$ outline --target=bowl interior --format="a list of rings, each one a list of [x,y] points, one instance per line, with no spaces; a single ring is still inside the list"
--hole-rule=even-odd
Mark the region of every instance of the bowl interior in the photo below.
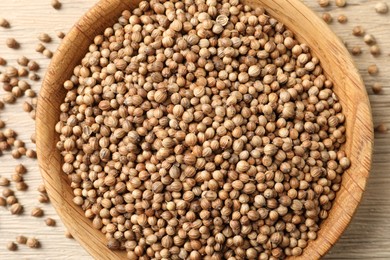
[[[322,224],[316,240],[310,242],[300,259],[318,259],[326,253],[341,235],[349,223],[361,199],[369,173],[371,162],[373,136],[372,119],[368,97],[362,80],[347,50],[338,38],[320,18],[299,1],[279,0],[243,0],[250,6],[263,6],[274,17],[285,24],[289,29],[293,31],[300,42],[305,43],[312,47],[312,51],[320,60],[326,75],[334,82],[334,89],[339,98],[346,116],[346,126],[347,140],[344,148],[351,161],[351,168],[344,173],[341,188],[337,195],[328,217]],[[73,74],[73,68],[80,63],[94,37],[102,32],[107,27],[113,25],[123,10],[136,8],[140,0],[101,0],[76,24],[66,37],[56,53],[46,74],[39,97],[36,121],[37,139],[37,148],[39,163],[49,196],[60,217],[72,234],[92,256],[98,259],[112,259],[125,258],[126,251],[112,251],[106,248],[106,238],[100,231],[93,228],[89,219],[84,216],[84,212],[72,202],[73,194],[68,178],[62,171],[62,158],[56,147],[56,142],[60,139],[54,130],[55,125],[59,118],[60,112],[59,108],[64,99],[66,93],[61,85]]]

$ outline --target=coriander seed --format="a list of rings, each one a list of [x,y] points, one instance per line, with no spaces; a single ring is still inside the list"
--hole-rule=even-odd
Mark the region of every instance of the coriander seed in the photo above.
[[[375,45],[370,46],[370,52],[373,56],[377,56],[381,54],[381,51],[378,45],[375,44]]]
[[[8,48],[14,49],[18,49],[20,46],[20,44],[13,38],[7,38],[6,40],[6,44]]]
[[[335,0],[335,3],[337,7],[345,7],[347,3],[346,0]]]
[[[26,244],[27,240],[27,237],[23,236],[24,235],[20,235],[16,237],[16,242],[19,244]]]
[[[373,65],[369,65],[367,69],[367,70],[370,76],[371,75],[377,75],[379,71],[379,70],[376,64],[371,64]]]
[[[364,42],[369,45],[372,45],[376,43],[376,40],[374,36],[370,34],[366,34],[364,37]]]
[[[342,24],[346,23],[348,20],[348,18],[344,15],[342,14],[338,16],[337,21]]]
[[[375,95],[376,94],[381,94],[383,90],[383,89],[382,85],[378,82],[376,82],[372,85],[372,89]]]
[[[388,7],[387,3],[385,2],[380,2],[376,4],[375,7],[376,12],[380,14],[384,14],[388,13],[389,8]]]
[[[320,7],[328,7],[330,3],[330,1],[328,0],[317,0]]]
[[[50,36],[46,33],[41,33],[38,37],[38,39],[42,42],[46,43],[50,43],[52,40]]]
[[[9,209],[11,213],[11,214],[15,215],[19,215],[22,214],[23,210],[23,206],[19,203],[16,203],[12,204],[9,208]]]
[[[27,237],[26,245],[30,248],[38,248],[40,247],[40,243],[37,239],[33,237],[29,237],[28,239]]]
[[[17,244],[16,244],[13,242],[8,242],[6,248],[7,246],[7,250],[12,251],[16,251],[17,249]]]
[[[58,9],[57,10],[61,8],[62,6],[61,2],[58,0],[51,0],[51,5],[54,9]]]
[[[10,26],[9,22],[4,18],[0,17],[0,27],[7,28],[11,27]]]
[[[355,36],[363,36],[365,33],[365,31],[363,27],[361,26],[355,26],[352,31],[352,34]]]
[[[47,218],[45,221],[45,223],[47,226],[51,226],[52,227],[56,225],[56,221],[55,220],[51,218]]]
[[[31,216],[36,217],[42,217],[44,213],[42,209],[38,207],[34,207],[36,208],[33,208],[31,212]]]
[[[379,133],[384,134],[388,132],[388,127],[383,123],[378,124],[375,128],[375,131]]]

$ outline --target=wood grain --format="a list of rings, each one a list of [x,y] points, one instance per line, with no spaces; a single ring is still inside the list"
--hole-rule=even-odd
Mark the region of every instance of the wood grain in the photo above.
[[[386,174],[390,164],[386,161],[390,152],[389,145],[389,139],[384,135],[379,135],[376,139],[373,174],[368,184],[368,189],[361,206],[352,224],[346,233],[327,257],[331,259],[365,259],[369,258],[386,259],[390,258],[390,224],[386,217],[390,212],[390,203],[382,198],[390,195],[388,190],[389,178]],[[45,0],[31,0],[27,6],[25,0],[20,1],[0,1],[0,15],[9,19],[13,25],[12,30],[1,30],[0,41],[4,42],[6,37],[13,36],[22,42],[22,49],[18,51],[10,51],[0,47],[0,56],[4,57],[15,64],[15,59],[22,54],[33,57],[39,61],[44,69],[48,61],[32,51],[36,41],[33,40],[39,32],[48,32],[52,34],[58,29],[65,30],[75,23],[81,13],[91,6],[96,1],[62,0],[64,8],[60,11],[52,10]],[[386,110],[386,105],[389,101],[389,96],[387,92],[389,87],[389,65],[387,59],[388,52],[384,47],[390,43],[389,30],[389,16],[379,16],[375,14],[373,7],[377,1],[355,1],[346,8],[337,9],[333,6],[324,10],[318,7],[315,0],[303,1],[320,12],[328,11],[333,14],[344,13],[348,16],[349,22],[345,25],[334,23],[330,26],[351,45],[364,45],[361,39],[351,36],[352,26],[360,24],[365,25],[367,31],[376,35],[384,54],[375,60],[367,52],[366,47],[363,55],[355,59],[368,87],[375,81],[383,82],[385,89],[384,94],[378,96],[370,95],[375,123],[382,122],[389,123],[389,114]],[[68,259],[89,259],[88,254],[72,240],[68,240],[62,236],[63,229],[61,225],[53,230],[44,226],[41,221],[27,217],[28,213],[19,218],[12,217],[4,210],[0,209],[0,259],[64,259],[57,254],[59,249],[64,252]],[[0,112],[0,118],[7,119],[7,123],[11,126],[21,130],[20,135],[24,141],[28,139],[33,123],[26,114],[21,113],[20,106],[9,106],[5,111]],[[43,242],[43,247],[40,251],[23,248],[14,254],[2,249],[7,241],[21,232],[29,235],[36,234]],[[37,204],[35,188],[40,181],[35,161],[25,161],[30,171],[28,178],[31,188],[26,194],[20,194],[21,201],[26,204],[28,209]],[[16,163],[7,156],[0,158],[2,175],[10,175],[13,167]],[[381,71],[378,77],[369,77],[365,68],[372,63],[377,63]],[[53,216],[54,212],[51,207],[45,207],[47,215]],[[54,48],[58,41],[48,47]],[[33,25],[29,21],[34,21]]]

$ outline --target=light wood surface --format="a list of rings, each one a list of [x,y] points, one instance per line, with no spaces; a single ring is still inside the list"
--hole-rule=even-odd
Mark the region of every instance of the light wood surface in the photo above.
[[[390,257],[390,225],[387,219],[390,209],[389,203],[386,199],[390,194],[386,185],[389,185],[389,178],[385,173],[389,165],[386,161],[389,152],[387,135],[378,135],[376,141],[376,152],[374,158],[374,167],[363,202],[352,224],[343,237],[327,257],[335,259],[365,259],[369,258],[386,259]],[[38,205],[36,187],[40,181],[36,161],[28,160],[23,162],[28,166],[29,172],[26,179],[30,185],[29,192],[17,193],[18,198],[26,207],[26,213],[20,217],[11,216],[6,210],[0,208],[0,259],[90,259],[87,253],[76,243],[63,237],[63,227],[53,228],[46,227],[43,223],[43,219],[35,219],[29,216],[29,211],[33,206]],[[53,35],[56,30],[66,30],[73,24],[88,7],[92,6],[95,1],[63,1],[63,9],[59,11],[53,10],[47,1],[39,0],[27,1],[0,1],[0,16],[6,17],[11,23],[12,29],[0,29],[0,55],[8,60],[10,64],[15,65],[15,59],[22,54],[37,59],[44,69],[47,65],[47,60],[32,50],[37,42],[36,37],[40,32],[47,32]],[[351,30],[354,25],[364,25],[367,31],[375,35],[382,49],[383,54],[378,58],[373,58],[367,52],[367,47],[364,54],[356,60],[368,87],[375,81],[380,81],[385,87],[384,95],[377,96],[371,96],[374,118],[374,122],[384,121],[388,123],[389,118],[386,109],[386,103],[389,99],[387,94],[389,77],[388,51],[386,49],[390,42],[389,29],[389,15],[381,16],[377,15],[373,7],[377,1],[355,1],[346,8],[334,10],[334,6],[328,9],[332,14],[345,13],[350,21],[344,25],[340,25],[335,22],[331,27],[351,45],[359,45],[364,46],[362,39],[351,36]],[[5,111],[0,112],[0,117],[6,120],[8,125],[17,128],[23,140],[28,140],[33,128],[33,122],[22,110],[20,105],[9,106]],[[4,249],[6,242],[11,240],[20,233],[28,235],[35,235],[41,240],[43,248],[36,250],[20,247],[19,251],[10,253]],[[0,157],[1,175],[10,175],[16,162],[8,156]],[[5,39],[11,35],[21,42],[22,48],[16,52],[3,48]],[[372,63],[377,63],[381,71],[378,77],[367,76],[366,67]],[[58,219],[51,207],[47,205],[45,213]],[[324,11],[312,0],[305,2],[319,11]],[[58,41],[49,46],[54,49]],[[36,83],[35,90],[40,87]]]

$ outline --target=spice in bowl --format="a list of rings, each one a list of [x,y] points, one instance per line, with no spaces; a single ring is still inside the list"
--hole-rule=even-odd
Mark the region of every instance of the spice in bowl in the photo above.
[[[341,175],[351,164],[342,146],[346,139],[345,117],[332,83],[324,74],[319,60],[310,51],[309,46],[296,40],[293,33],[283,24],[271,17],[261,8],[253,9],[237,0],[200,2],[196,1],[166,2],[153,1],[143,1],[132,12],[124,11],[116,24],[97,36],[79,66],[74,68],[74,75],[63,84],[67,94],[62,105],[60,119],[55,128],[60,137],[57,147],[63,157],[63,172],[69,176],[75,197],[73,202],[82,208],[94,227],[106,235],[108,247],[113,250],[127,250],[127,257],[133,260],[145,255],[151,258],[215,259],[244,258],[276,259],[301,255],[310,240],[315,240],[322,220],[326,219],[341,183]]]

